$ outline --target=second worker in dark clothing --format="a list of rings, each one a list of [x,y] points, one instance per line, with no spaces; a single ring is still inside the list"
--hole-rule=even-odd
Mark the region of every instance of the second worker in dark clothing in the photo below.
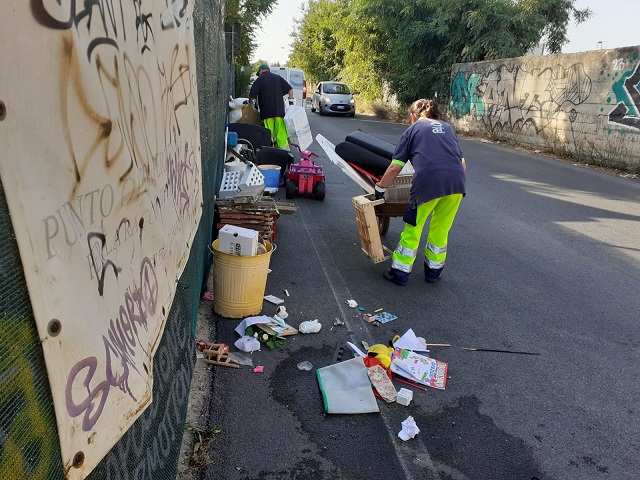
[[[258,70],[258,77],[253,84],[250,90],[249,97],[249,101],[252,102],[257,98],[258,105],[262,122],[271,132],[272,142],[280,148],[289,149],[287,129],[284,122],[285,110],[285,106],[283,97],[288,94],[290,104],[293,104],[293,90],[291,86],[285,79],[278,75],[270,72],[269,66],[262,64]]]

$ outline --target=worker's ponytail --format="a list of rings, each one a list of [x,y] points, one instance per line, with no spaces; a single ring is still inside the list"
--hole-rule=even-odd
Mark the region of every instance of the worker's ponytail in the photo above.
[[[420,99],[413,102],[409,108],[409,112],[417,117],[436,119],[440,119],[440,113],[437,104],[435,100],[429,99]]]

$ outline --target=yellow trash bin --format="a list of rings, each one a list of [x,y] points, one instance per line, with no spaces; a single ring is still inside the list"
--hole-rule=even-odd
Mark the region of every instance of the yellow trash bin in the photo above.
[[[214,283],[214,310],[217,314],[229,318],[241,318],[259,314],[262,308],[271,254],[273,250],[273,245],[265,240],[266,253],[253,256],[246,256],[232,255],[218,250],[218,239],[212,243],[214,254],[213,271]]]

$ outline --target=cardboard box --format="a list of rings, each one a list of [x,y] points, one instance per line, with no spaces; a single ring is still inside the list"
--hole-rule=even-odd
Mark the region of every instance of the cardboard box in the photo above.
[[[240,123],[258,125],[262,125],[262,122],[260,118],[260,115],[257,109],[250,105],[245,105],[242,109],[242,116],[234,123]]]
[[[248,256],[254,256],[257,252],[259,232],[254,230],[244,228],[232,225],[226,225],[220,229],[218,239],[218,247],[220,251],[233,255]]]

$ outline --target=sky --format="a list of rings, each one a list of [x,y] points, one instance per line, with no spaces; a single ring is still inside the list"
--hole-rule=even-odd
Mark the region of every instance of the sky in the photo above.
[[[640,19],[640,0],[576,0],[574,5],[580,9],[587,7],[592,10],[593,16],[585,22],[577,26],[571,21],[568,28],[569,43],[564,46],[563,53],[573,53],[602,48],[611,49],[628,46],[635,46],[640,45],[640,31],[637,26]],[[306,0],[279,0],[273,12],[263,22],[256,38],[258,47],[251,58],[252,62],[259,60],[266,60],[272,64],[278,62],[285,64],[291,49],[291,37],[290,32],[294,29],[293,19],[302,17],[301,7]]]

